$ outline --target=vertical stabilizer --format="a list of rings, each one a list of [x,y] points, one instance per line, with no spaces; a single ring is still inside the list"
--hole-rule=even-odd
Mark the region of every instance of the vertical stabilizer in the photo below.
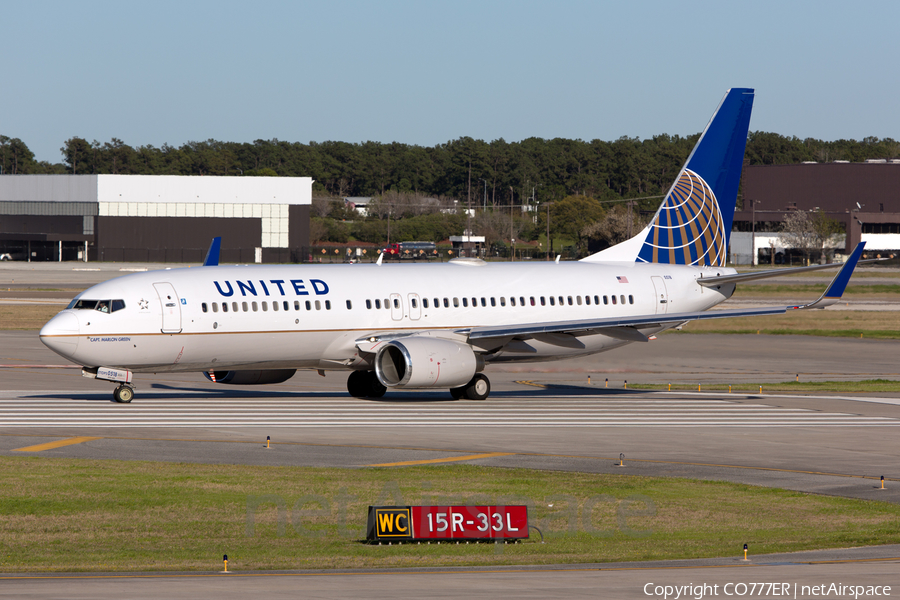
[[[735,208],[754,95],[754,89],[734,88],[728,91],[698,141],[650,224],[634,238],[583,259],[587,261],[618,261],[717,266],[725,264]]]

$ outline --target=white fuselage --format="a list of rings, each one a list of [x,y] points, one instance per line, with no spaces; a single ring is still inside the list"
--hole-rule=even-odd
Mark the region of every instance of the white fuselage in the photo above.
[[[68,308],[48,322],[39,335],[46,345],[69,360],[88,367],[113,367],[138,372],[207,371],[211,369],[368,369],[356,343],[373,335],[425,332],[453,337],[470,328],[699,311],[713,307],[731,296],[733,284],[715,290],[697,285],[696,278],[734,273],[734,269],[656,264],[576,262],[550,263],[490,263],[460,261],[447,263],[196,267],[131,274],[93,286],[76,298],[88,301],[124,301],[116,311]],[[630,342],[604,335],[585,335],[575,339],[550,336],[505,340],[497,347],[478,347],[487,362],[552,360],[604,351]],[[643,330],[650,335],[665,328]]]

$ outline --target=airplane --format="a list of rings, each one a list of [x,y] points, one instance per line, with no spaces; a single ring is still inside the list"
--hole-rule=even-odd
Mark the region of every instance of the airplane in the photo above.
[[[81,293],[40,329],[40,340],[53,351],[83,367],[84,376],[116,383],[113,399],[124,404],[133,400],[135,373],[201,372],[215,384],[272,384],[286,381],[299,369],[348,372],[347,389],[353,397],[379,398],[389,390],[448,389],[455,399],[485,400],[492,389],[484,371],[489,364],[560,360],[612,350],[631,343],[652,341],[660,333],[695,320],[782,314],[790,310],[822,308],[839,301],[865,246],[859,243],[821,298],[807,305],[708,311],[731,297],[739,282],[834,267],[823,265],[740,274],[725,265],[754,95],[752,88],[728,89],[649,225],[632,239],[574,262],[490,262],[462,257],[438,264],[382,264],[383,253],[373,264],[219,266],[220,237],[213,240],[203,266],[130,274],[95,285]]]

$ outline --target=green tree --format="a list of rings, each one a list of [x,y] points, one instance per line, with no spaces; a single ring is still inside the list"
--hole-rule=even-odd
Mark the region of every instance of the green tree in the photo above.
[[[585,196],[569,196],[560,201],[556,202],[550,207],[551,219],[551,233],[567,235],[575,239],[578,251],[582,252],[586,250],[587,239],[585,233],[587,227],[593,223],[602,219],[605,212],[601,203],[595,199]]]

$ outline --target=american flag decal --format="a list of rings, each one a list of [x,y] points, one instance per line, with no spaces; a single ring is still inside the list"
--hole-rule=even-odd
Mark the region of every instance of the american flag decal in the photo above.
[[[627,277],[623,276],[617,276],[616,278],[619,283],[629,283]]]

